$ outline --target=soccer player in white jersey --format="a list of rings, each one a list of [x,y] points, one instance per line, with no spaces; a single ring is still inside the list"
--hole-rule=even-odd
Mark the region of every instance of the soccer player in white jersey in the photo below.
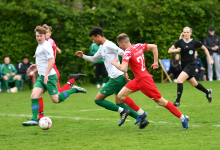
[[[71,94],[80,92],[82,93],[86,93],[86,90],[83,88],[75,86],[71,89],[61,92],[58,96],[57,80],[57,76],[56,72],[53,68],[55,61],[53,53],[53,50],[50,43],[46,40],[46,29],[40,26],[37,26],[34,31],[36,35],[36,39],[38,43],[38,46],[35,53],[36,57],[36,64],[31,65],[29,69],[27,70],[32,70],[36,68],[37,68],[39,76],[34,86],[34,87],[33,91],[31,95],[31,99],[32,103],[31,102],[32,113],[33,115],[31,120],[26,122],[23,122],[22,125],[26,126],[30,126],[37,125],[38,123],[37,119],[38,115],[39,105],[39,98],[47,89],[51,99],[54,103],[59,103],[63,101]]]
[[[98,50],[94,56],[90,56],[84,55],[82,51],[80,51],[76,52],[76,55],[86,60],[95,63],[101,56],[104,60],[104,62],[108,75],[110,78],[108,82],[105,85],[98,93],[95,98],[95,103],[100,106],[105,108],[106,109],[114,111],[118,111],[121,115],[121,120],[120,118],[119,126],[121,126],[124,122],[128,114],[132,117],[136,119],[135,124],[139,123],[140,122],[139,128],[142,129],[146,127],[149,123],[148,120],[145,119],[147,115],[140,107],[135,104],[133,100],[129,97],[128,97],[122,102],[118,99],[117,95],[118,93],[124,86],[127,82],[125,78],[125,76],[128,80],[128,76],[121,71],[119,71],[116,67],[109,63],[113,58],[118,59],[118,55],[123,56],[123,50],[119,48],[116,44],[108,40],[104,37],[102,29],[98,27],[93,27],[90,31],[89,35],[97,45],[101,45],[100,46]],[[115,94],[115,97],[116,105],[113,103],[104,99],[107,97],[113,94]]]

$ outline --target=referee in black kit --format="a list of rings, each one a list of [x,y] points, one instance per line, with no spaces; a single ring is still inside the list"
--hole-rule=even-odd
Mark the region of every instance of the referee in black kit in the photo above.
[[[200,83],[197,82],[194,76],[195,71],[196,67],[196,62],[194,56],[194,55],[196,48],[200,48],[204,50],[205,53],[208,58],[210,66],[211,65],[213,65],[213,60],[212,60],[208,51],[206,47],[200,42],[191,38],[190,37],[192,33],[192,29],[189,27],[184,27],[183,32],[183,34],[184,38],[177,41],[171,47],[168,51],[168,53],[171,53],[180,52],[181,56],[181,63],[182,71],[178,77],[177,80],[177,98],[175,102],[173,103],[176,107],[179,106],[180,106],[180,99],[182,94],[183,88],[183,82],[186,80],[188,80],[192,86],[197,88],[205,93],[209,103],[212,101],[212,96],[211,98],[212,91],[211,89],[207,89],[203,87]]]

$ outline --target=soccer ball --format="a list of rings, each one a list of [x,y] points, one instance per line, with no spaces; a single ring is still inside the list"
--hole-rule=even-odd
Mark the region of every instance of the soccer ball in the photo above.
[[[39,121],[39,127],[44,130],[47,130],[51,128],[52,124],[52,120],[48,117],[42,117]]]

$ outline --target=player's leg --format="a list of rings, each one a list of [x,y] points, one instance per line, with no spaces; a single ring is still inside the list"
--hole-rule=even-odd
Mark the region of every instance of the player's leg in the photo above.
[[[9,77],[6,75],[3,76],[3,81],[5,85],[6,89],[8,93],[10,92],[9,87]]]
[[[209,103],[211,103],[212,99],[211,95],[212,93],[212,89],[206,89],[205,86],[204,88],[202,84],[198,83],[194,77],[192,77],[189,81],[192,86],[197,88],[199,90],[205,93]]]
[[[102,87],[106,84],[106,80],[107,74],[106,69],[104,63],[99,64],[101,65],[101,69],[102,79]]]
[[[180,100],[182,95],[183,89],[183,82],[189,77],[187,73],[183,71],[182,71],[178,77],[177,80],[177,98],[175,102],[173,103],[175,106],[179,106],[180,104]]]
[[[38,115],[39,105],[39,97],[43,94],[44,90],[43,88],[38,87],[34,87],[33,91],[31,95],[31,101],[32,115],[32,119],[30,121],[24,122],[21,124],[25,126],[30,126],[37,125],[38,123],[37,119]],[[40,84],[36,82],[37,86],[41,85]]]
[[[154,101],[160,106],[162,106],[169,110],[171,113],[180,119],[182,123],[183,129],[187,129],[188,127],[188,123],[189,117],[185,115],[184,115],[170,102],[166,100],[162,97],[157,100]]]
[[[85,77],[87,75],[83,74],[71,74],[70,77],[69,81],[61,88],[60,92],[61,92],[71,89],[72,85],[73,87],[74,82],[78,80],[82,77]]]
[[[83,88],[77,86],[73,86],[71,89],[61,92],[58,96],[58,89],[56,85],[57,85],[57,74],[55,74],[48,77],[48,79],[50,81],[48,81],[46,86],[49,94],[51,98],[54,103],[59,103],[63,101],[67,98],[70,97],[68,96],[74,93],[86,93],[86,90]]]
[[[18,91],[19,85],[20,87],[21,76],[19,75],[15,75],[13,78],[13,79],[15,82],[15,87],[10,89],[11,92],[13,93],[17,93]]]
[[[43,98],[44,97],[40,96],[39,101],[39,107],[38,114],[40,116],[38,116],[40,120],[43,116],[44,118],[44,109],[43,111],[44,106],[43,102]]]

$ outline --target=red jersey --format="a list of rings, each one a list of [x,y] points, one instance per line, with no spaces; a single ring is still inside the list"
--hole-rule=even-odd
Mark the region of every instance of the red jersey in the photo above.
[[[57,47],[54,40],[52,38],[48,38],[47,41],[50,42],[54,53],[54,58],[56,58],[56,49]],[[54,64],[53,68],[56,68],[56,64]]]
[[[134,74],[135,78],[140,78],[145,76],[149,76],[152,77],[152,76],[147,70],[145,66],[145,62],[144,55],[143,51],[147,51],[147,44],[139,44],[133,45],[133,44],[128,48],[126,49],[123,55],[123,60],[121,61],[125,61],[128,62],[129,65],[132,70],[133,74]]]

